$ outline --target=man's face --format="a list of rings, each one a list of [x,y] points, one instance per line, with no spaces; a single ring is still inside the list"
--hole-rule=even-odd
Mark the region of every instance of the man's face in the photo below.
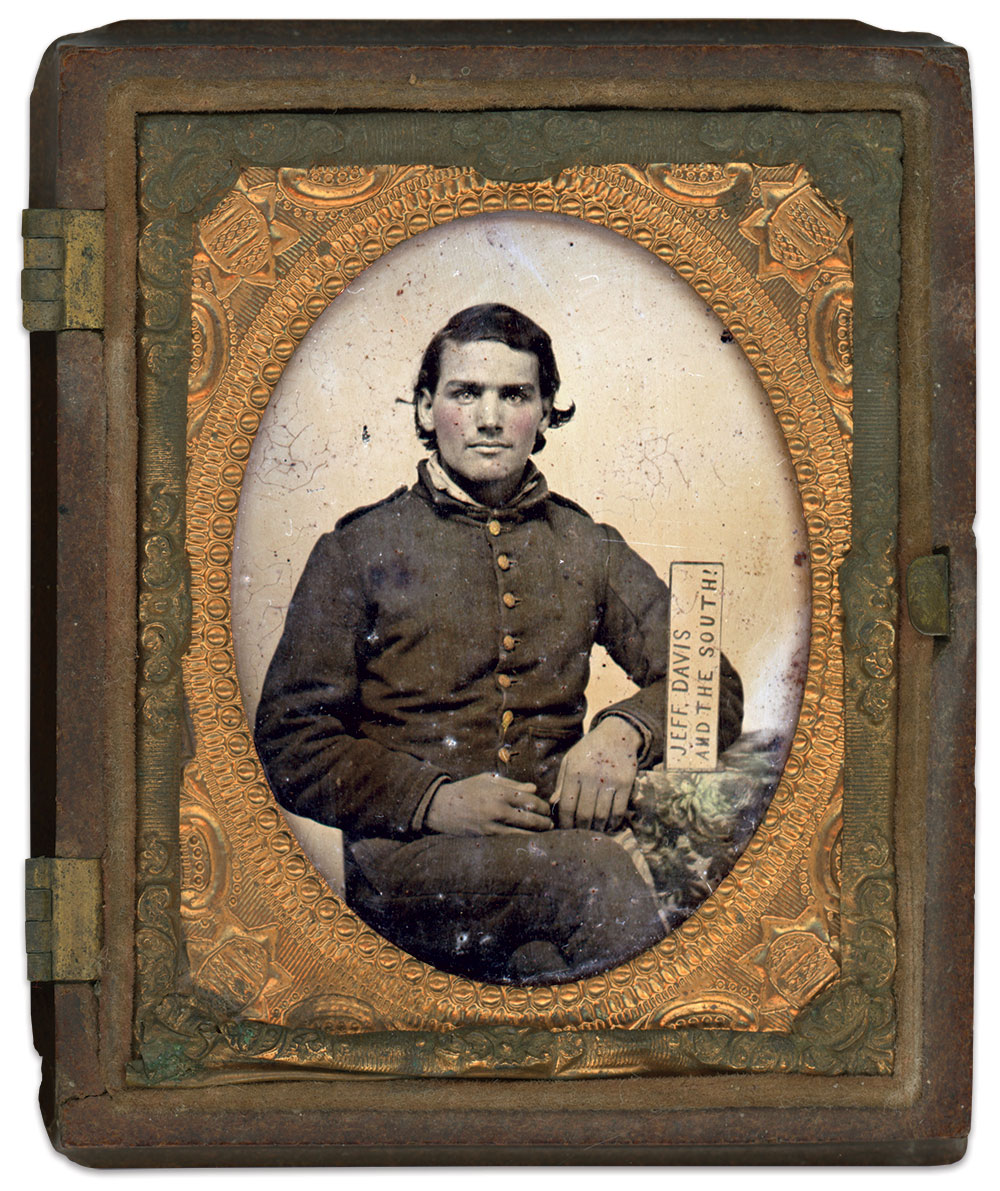
[[[462,343],[446,341],[441,351],[438,383],[433,394],[424,391],[418,399],[418,414],[422,429],[435,432],[440,459],[459,477],[477,485],[488,485],[501,500],[510,496],[518,484],[539,432],[547,429],[550,410],[540,395],[537,357],[531,352],[515,350],[500,342],[485,340]]]

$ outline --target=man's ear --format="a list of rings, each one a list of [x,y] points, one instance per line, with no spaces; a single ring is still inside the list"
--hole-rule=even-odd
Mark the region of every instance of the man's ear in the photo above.
[[[543,433],[549,428],[552,410],[554,402],[551,399],[543,403],[543,416],[539,426],[539,432]]]
[[[433,432],[434,428],[432,408],[433,397],[425,387],[419,391],[416,397],[418,419],[421,429],[428,432]]]

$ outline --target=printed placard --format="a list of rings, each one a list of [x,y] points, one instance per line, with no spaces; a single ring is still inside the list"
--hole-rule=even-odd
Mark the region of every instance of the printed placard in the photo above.
[[[723,563],[673,562],[670,569],[671,607],[665,762],[666,769],[709,771],[717,769],[723,579]]]

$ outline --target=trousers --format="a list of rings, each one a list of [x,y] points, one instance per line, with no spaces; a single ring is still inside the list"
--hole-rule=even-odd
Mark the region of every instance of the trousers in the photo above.
[[[578,979],[621,963],[662,939],[665,933],[652,893],[623,847],[608,835],[584,830],[557,830],[477,837],[430,835],[408,842],[379,839],[358,840],[345,854],[348,904],[374,929],[407,952],[441,970],[488,983],[539,984]]]

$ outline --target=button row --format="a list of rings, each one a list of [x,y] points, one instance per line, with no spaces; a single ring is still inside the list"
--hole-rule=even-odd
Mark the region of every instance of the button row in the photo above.
[[[499,687],[504,690],[509,690],[515,680],[509,675],[501,672],[495,677]],[[502,713],[500,724],[504,736],[514,720],[513,711],[507,710]],[[496,558],[497,567],[505,573],[511,568],[512,563],[508,554],[499,554]],[[498,751],[497,755],[500,762],[505,765],[510,762],[513,755],[512,750],[504,744]],[[519,601],[512,592],[506,592],[501,595],[502,604],[509,609],[514,608]],[[495,538],[501,534],[501,523],[494,518],[487,525],[488,533]],[[502,640],[503,647],[508,653],[516,647],[516,639],[507,633]]]

